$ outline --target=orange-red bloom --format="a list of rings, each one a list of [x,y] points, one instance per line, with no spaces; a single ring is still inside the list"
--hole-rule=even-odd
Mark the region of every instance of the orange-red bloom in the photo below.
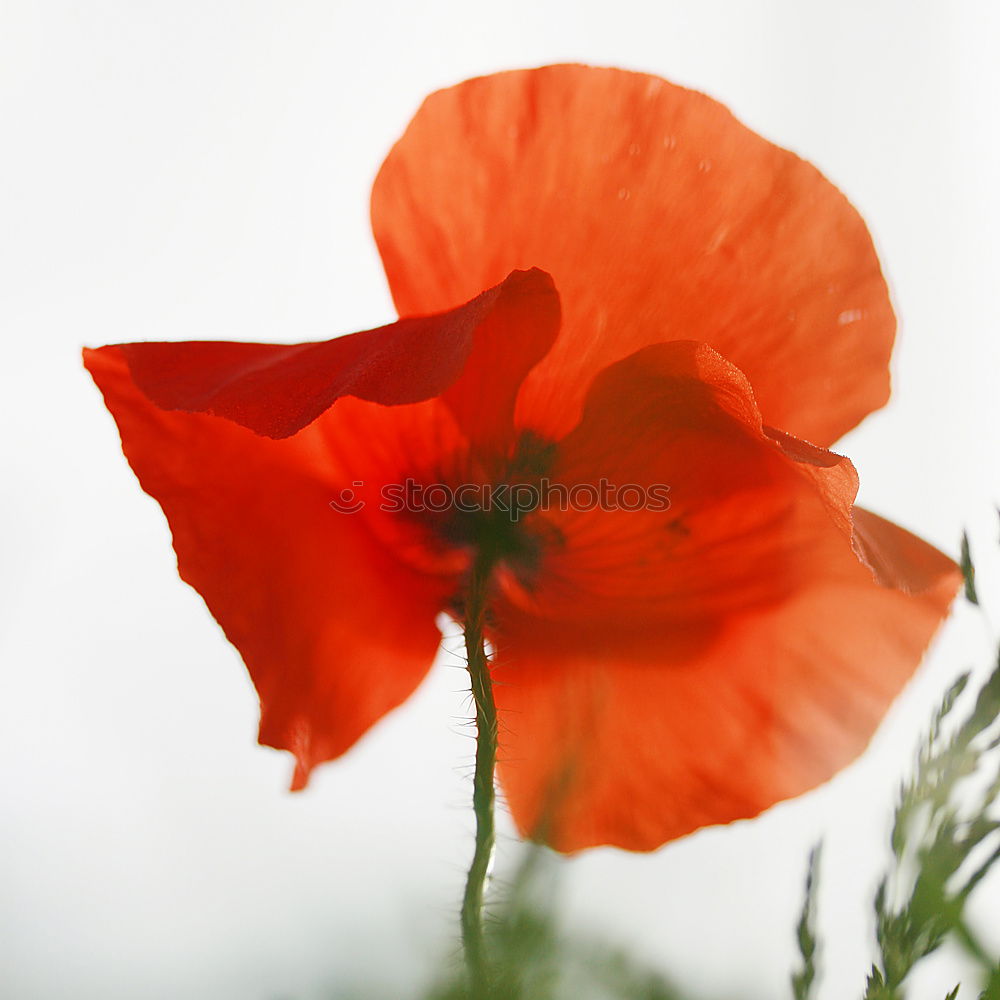
[[[429,97],[379,173],[373,196],[373,225],[401,319],[390,326],[318,344],[167,343],[119,345],[86,351],[86,362],[117,422],[128,461],[170,520],[181,576],[198,590],[247,664],[262,699],[261,742],[294,752],[298,787],[315,765],[339,755],[419,684],[438,648],[437,613],[458,608],[472,555],[489,545],[497,560],[489,626],[502,727],[500,777],[517,826],[530,834],[561,788],[549,840],[564,851],[605,843],[647,850],[704,825],[750,816],[825,779],[860,752],[945,614],[959,580],[954,563],[904,530],[852,506],[858,481],[849,461],[825,448],[886,400],[894,320],[871,240],[854,208],[812,167],[747,130],[716,102],[653,77],[615,70],[558,66],[473,80]],[[381,490],[396,483],[536,487],[608,483],[669,487],[670,509],[568,509],[538,503],[515,518],[495,509],[383,510]]]

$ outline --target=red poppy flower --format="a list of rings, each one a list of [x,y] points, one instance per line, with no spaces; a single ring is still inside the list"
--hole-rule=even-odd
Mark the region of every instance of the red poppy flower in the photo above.
[[[824,449],[886,399],[894,320],[872,243],[857,212],[813,167],[747,130],[716,102],[646,74],[558,65],[474,80],[430,96],[378,174],[373,197],[374,231],[402,320],[389,326],[318,344],[147,343],[87,350],[85,360],[117,422],[128,461],[170,520],[181,576],[198,590],[244,659],[262,698],[261,742],[296,754],[295,788],[316,764],[338,756],[419,685],[438,648],[437,614],[458,608],[471,560],[488,545],[496,559],[487,625],[497,654],[492,670],[502,723],[500,777],[515,822],[530,834],[564,783],[549,841],[564,851],[603,843],[648,850],[698,827],[748,816],[822,782],[858,754],[922,655],[959,585],[954,563],[904,530],[852,506],[858,482],[849,460]],[[533,498],[522,510],[430,501],[465,484],[497,498],[511,488]],[[541,503],[539,491],[595,490],[630,486],[629,503]],[[409,509],[383,509],[409,483]]]

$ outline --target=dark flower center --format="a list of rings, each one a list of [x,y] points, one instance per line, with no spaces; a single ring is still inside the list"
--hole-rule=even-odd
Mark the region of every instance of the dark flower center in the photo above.
[[[529,516],[540,507],[544,494],[544,481],[553,464],[555,446],[532,432],[520,434],[509,460],[497,464],[497,471],[487,482],[455,484],[451,487],[453,502],[447,510],[426,517],[433,533],[446,547],[468,550],[476,560],[496,566],[504,565],[523,579],[536,568],[545,536],[540,525]]]

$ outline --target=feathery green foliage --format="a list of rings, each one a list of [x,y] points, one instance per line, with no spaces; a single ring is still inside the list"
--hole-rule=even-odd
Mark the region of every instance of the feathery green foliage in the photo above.
[[[894,866],[879,885],[875,900],[876,930],[879,958],[870,975],[865,1000],[902,1000],[904,983],[918,962],[935,951],[950,934],[974,957],[988,976],[993,964],[968,927],[964,913],[968,898],[1000,857],[1000,822],[992,816],[1000,788],[1000,776],[995,751],[999,743],[997,722],[1000,711],[1000,665],[981,688],[971,712],[949,737],[944,726],[968,682],[967,674],[952,686],[932,721],[929,734],[919,753],[914,775],[902,787],[891,838]]]

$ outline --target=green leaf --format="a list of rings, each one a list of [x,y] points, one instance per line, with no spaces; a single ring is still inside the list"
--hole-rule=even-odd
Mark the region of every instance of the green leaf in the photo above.
[[[963,531],[961,543],[960,564],[964,580],[964,591],[966,599],[975,605],[979,604],[975,583],[975,569],[971,558],[969,541],[967,532]]]

